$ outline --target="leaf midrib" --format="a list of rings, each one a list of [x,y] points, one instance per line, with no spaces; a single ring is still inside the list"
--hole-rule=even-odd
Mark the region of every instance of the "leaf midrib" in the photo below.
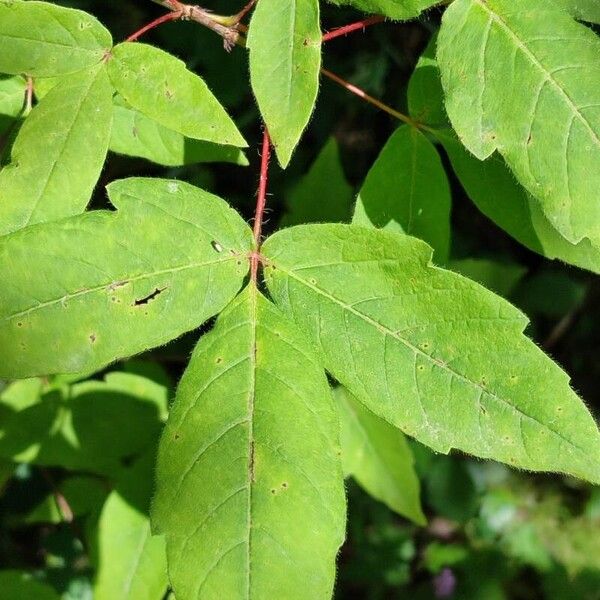
[[[530,415],[524,412],[513,404],[498,396],[478,383],[455,371],[446,364],[437,361],[407,340],[374,319],[356,310],[332,294],[305,280],[298,276],[292,271],[285,268],[278,264],[277,269],[322,296],[376,328],[382,333],[397,340],[418,355],[422,357],[427,361],[467,384],[474,387],[503,405],[517,413],[520,417],[531,421],[557,437],[563,442],[574,448],[586,458],[586,452],[572,441],[566,438],[559,432]]]
[[[4,321],[9,321],[13,319],[25,316],[29,314],[56,304],[68,301],[78,297],[93,293],[105,289],[111,285],[117,283],[130,284],[130,283],[165,274],[174,273],[201,267],[224,263],[238,259],[238,255],[233,255],[223,259],[218,260],[186,264],[166,269],[143,273],[137,276],[126,278],[113,277],[110,281],[88,288],[56,298],[52,299],[16,313],[8,315],[4,318]]]

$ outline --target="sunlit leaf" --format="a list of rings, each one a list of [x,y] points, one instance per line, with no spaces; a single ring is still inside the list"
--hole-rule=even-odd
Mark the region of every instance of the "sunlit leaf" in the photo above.
[[[339,456],[337,416],[325,376],[304,336],[251,285],[220,316],[214,329],[199,342],[179,388],[160,447],[157,472],[157,490],[153,506],[153,523],[166,537],[170,579],[177,598],[284,598],[289,599],[330,598],[335,576],[335,556],[344,536],[345,512],[343,480]]]
[[[13,378],[41,374],[94,370],[114,361],[162,344],[200,325],[223,308],[238,291],[248,268],[247,254],[252,246],[251,231],[243,220],[219,198],[185,183],[158,179],[129,179],[112,183],[108,191],[118,212],[95,211],[69,219],[30,227],[0,239],[0,282],[3,292],[0,302],[0,346],[7,351],[0,365],[0,377]],[[31,266],[35,264],[44,277],[32,277]]]
[[[321,55],[321,37],[318,0],[261,0],[256,7],[251,21],[248,39],[251,83],[263,118],[271,136],[279,161],[283,167],[287,166],[312,113],[318,90]]]
[[[425,244],[408,236],[351,225],[303,225],[278,232],[264,244],[266,284],[278,305],[311,337],[328,371],[373,412],[435,450],[447,452],[452,448],[533,470],[566,472],[595,482],[600,481],[600,432],[583,403],[571,389],[567,375],[522,334],[527,322],[525,316],[503,299],[459,275],[430,265],[431,253]]]
[[[111,34],[93,16],[81,11],[62,7],[46,2],[11,0],[0,0],[0,73],[25,74],[35,77],[49,77],[81,70],[100,62],[104,55],[112,46]]]
[[[99,176],[106,157],[112,122],[112,90],[104,67],[100,65],[65,78],[49,92],[33,110],[22,126],[11,150],[9,164],[0,171],[0,235],[9,233],[30,224],[55,220],[82,212],[88,203]]]
[[[468,149],[480,159],[488,158],[496,149],[502,154],[518,179],[536,199],[551,224],[571,243],[578,243],[585,238],[600,246],[600,204],[597,200],[597,191],[600,186],[600,38],[587,27],[574,21],[567,13],[546,0],[532,0],[516,3],[512,0],[455,0],[446,11],[438,41],[438,56],[449,117],[459,137]]]

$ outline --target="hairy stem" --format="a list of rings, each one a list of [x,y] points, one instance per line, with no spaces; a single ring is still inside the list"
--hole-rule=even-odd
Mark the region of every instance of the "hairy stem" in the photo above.
[[[254,283],[257,283],[257,278],[262,229],[266,200],[268,177],[268,172],[271,150],[271,140],[267,129],[265,125],[263,136],[261,156],[261,161],[260,176],[254,220],[253,232],[255,243],[255,248],[251,256],[251,278]]]
[[[329,32],[325,33],[322,37],[322,41],[326,42],[341,36],[343,36],[358,30],[363,30],[367,27],[384,21],[386,17],[380,16],[373,16],[362,20],[342,27],[336,28]]]

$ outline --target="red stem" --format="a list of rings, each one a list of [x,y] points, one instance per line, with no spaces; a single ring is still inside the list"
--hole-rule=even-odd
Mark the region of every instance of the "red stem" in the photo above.
[[[182,14],[183,14],[181,10],[176,11],[167,13],[159,17],[137,31],[128,37],[125,41],[127,42],[131,42],[135,41],[144,34],[148,31],[153,29],[166,22],[173,21],[181,18]]]
[[[268,179],[268,172],[271,150],[271,140],[267,129],[265,125],[263,136],[260,175],[254,221],[253,231],[255,243],[255,249],[251,256],[251,280],[256,283],[257,279],[260,246],[263,221],[266,202],[266,198]]]
[[[385,17],[381,16],[373,16],[357,22],[338,28],[326,33],[322,37],[322,42],[326,42],[341,36],[343,36],[358,30],[362,30],[371,25],[384,21]]]
[[[351,83],[343,79],[337,75],[326,69],[322,68],[320,73],[337,83],[346,89],[379,109],[404,122],[415,127],[423,127],[414,121],[409,117],[387,105],[366,93],[365,91]]]

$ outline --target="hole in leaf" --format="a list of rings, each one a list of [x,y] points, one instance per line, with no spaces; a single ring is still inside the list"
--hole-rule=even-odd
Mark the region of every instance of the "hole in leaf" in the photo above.
[[[146,305],[160,295],[166,288],[157,288],[150,294],[145,297],[138,299],[134,301],[134,306],[139,306]]]

